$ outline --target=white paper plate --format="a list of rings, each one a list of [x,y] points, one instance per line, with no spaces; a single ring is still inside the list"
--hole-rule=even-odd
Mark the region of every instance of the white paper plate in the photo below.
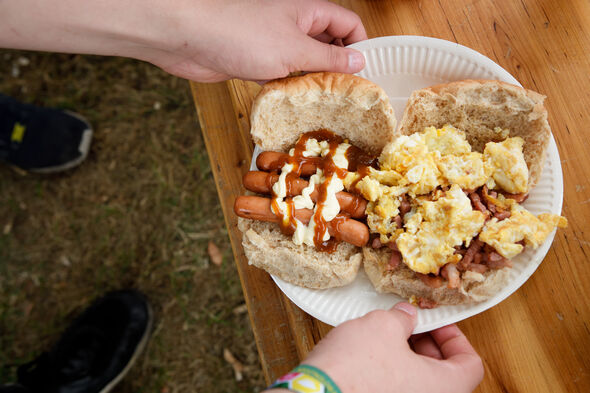
[[[349,46],[364,52],[367,66],[359,75],[380,85],[387,93],[396,112],[396,118],[400,121],[409,95],[414,90],[435,84],[464,79],[494,79],[520,85],[516,79],[492,60],[469,48],[445,40],[416,36],[394,36],[372,39]],[[274,280],[281,290],[298,306],[306,312],[325,323],[335,326],[343,322],[363,315],[375,309],[387,309],[403,299],[393,294],[380,294],[376,292],[361,266],[357,279],[348,286],[323,290],[313,290],[290,284],[274,276]],[[524,253],[515,258],[507,286],[495,296],[487,301],[471,305],[443,306],[432,309],[418,311],[418,321],[414,334],[427,331],[459,321],[479,313],[499,303],[519,288],[533,273],[546,255],[555,235],[555,230],[543,245],[536,250],[527,249]],[[552,136],[541,180],[523,205],[534,214],[545,212],[560,214],[562,206],[563,188],[562,173],[558,151]],[[255,158],[260,151],[256,146],[251,168],[256,171]]]

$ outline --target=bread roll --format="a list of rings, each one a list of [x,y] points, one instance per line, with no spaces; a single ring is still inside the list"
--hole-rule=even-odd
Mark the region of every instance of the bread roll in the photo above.
[[[547,112],[543,105],[545,96],[523,88],[498,81],[482,80],[464,80],[430,87],[412,92],[400,123],[399,134],[408,135],[421,131],[430,126],[440,128],[448,124],[464,131],[473,151],[483,152],[486,143],[492,141],[497,142],[509,137],[520,136],[524,141],[523,154],[529,170],[529,191],[538,182],[544,163],[551,132],[547,119]],[[484,275],[485,280],[478,282],[461,279],[461,288],[449,289],[445,284],[438,288],[433,288],[426,285],[403,263],[393,272],[387,270],[388,262],[392,251],[385,247],[378,250],[367,247],[363,248],[364,269],[377,291],[397,294],[405,298],[412,296],[421,297],[434,300],[438,304],[458,304],[480,302],[492,297],[505,285],[508,278],[508,268],[487,271]],[[509,136],[498,132],[498,128],[509,130]]]
[[[253,140],[265,151],[286,152],[293,147],[301,134],[320,129],[327,129],[348,140],[352,144],[378,155],[384,146],[394,138],[396,122],[394,112],[384,91],[374,83],[353,75],[330,73],[313,73],[298,77],[292,77],[269,82],[262,89],[254,101],[251,119],[251,132]],[[250,220],[240,218],[238,227],[243,233],[243,247],[250,264],[259,267],[288,282],[309,288],[321,289],[346,285],[354,280],[362,261],[362,250],[347,243],[340,243],[334,253],[319,252],[312,246],[294,244],[290,236],[282,235],[278,224]]]

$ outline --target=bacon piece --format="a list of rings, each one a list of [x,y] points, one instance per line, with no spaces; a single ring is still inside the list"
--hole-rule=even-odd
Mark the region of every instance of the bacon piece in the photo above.
[[[458,269],[456,265],[452,263],[448,263],[444,265],[441,271],[441,275],[448,281],[447,287],[451,289],[455,288],[459,288],[460,284],[460,274]]]
[[[511,212],[500,206],[495,205],[494,202],[497,197],[497,192],[493,191],[489,191],[486,185],[484,185],[481,190],[482,197],[488,209],[492,214],[496,218],[500,221],[508,218],[511,216]]]
[[[502,192],[505,198],[514,200],[519,204],[525,201],[528,197],[529,196],[528,193],[511,194],[509,193]]]
[[[486,201],[486,204],[485,204],[487,208],[493,216],[497,212],[497,208],[496,205],[495,205],[489,201]]]
[[[464,256],[466,254],[467,250],[465,247],[459,246],[454,248],[456,250],[454,254],[458,254],[462,256]]]
[[[493,201],[490,197],[487,186],[483,185],[479,190],[479,194],[481,199],[486,207],[491,213],[493,215],[495,214],[498,208],[493,202]]]
[[[407,198],[407,194],[403,194],[401,197],[401,201],[399,211],[400,209],[400,216],[403,218],[407,212],[409,212],[411,209],[411,205]]]
[[[501,221],[510,217],[511,216],[511,212],[507,210],[499,210],[494,213],[494,217],[498,219],[498,221]]]
[[[480,251],[484,244],[478,239],[473,239],[470,244],[465,253],[461,261],[458,262],[458,266],[459,270],[465,270],[469,264],[473,261],[476,254]]]
[[[398,215],[394,217],[394,221],[396,224],[397,229],[402,228],[402,217],[399,215]]]
[[[482,252],[478,252],[474,255],[473,262],[475,264],[481,264],[481,263],[483,259],[484,255]]]
[[[486,259],[486,265],[491,269],[498,269],[506,267],[512,267],[512,265],[511,261],[497,253],[498,252],[492,251],[494,252],[487,253],[486,256],[485,261]]]
[[[473,192],[474,193],[469,194],[469,198],[470,198],[474,209],[478,210],[483,213],[485,214],[489,214],[489,213],[485,205],[481,202],[481,198],[480,197],[477,193]]]
[[[375,237],[377,238],[374,238],[371,244],[371,247],[377,249],[378,249],[384,246],[383,245],[381,242],[379,237]]]
[[[438,288],[442,286],[443,284],[443,278],[440,276],[434,276],[427,274],[416,273],[416,274],[424,284],[432,288]]]
[[[420,297],[416,299],[418,307],[422,309],[431,309],[437,307],[438,304],[434,300],[426,298]]]
[[[398,251],[392,251],[392,253],[389,259],[388,264],[386,270],[389,271],[393,271],[397,269],[400,265],[402,261],[402,256],[400,252]]]
[[[386,246],[395,251],[399,251],[399,250],[395,241],[396,240],[393,240],[387,243],[386,242]]]

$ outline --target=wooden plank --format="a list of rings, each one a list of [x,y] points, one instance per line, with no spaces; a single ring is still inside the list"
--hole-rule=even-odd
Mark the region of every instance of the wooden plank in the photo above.
[[[241,234],[237,228],[237,219],[233,212],[233,204],[236,196],[245,193],[240,180],[248,169],[252,152],[252,146],[248,136],[242,135],[232,111],[227,111],[232,105],[230,95],[226,84],[204,84],[190,83],[203,135],[209,156],[228,230],[254,334],[266,380],[269,383],[290,370],[298,363],[297,349],[288,321],[287,311],[282,302],[281,293],[267,273],[248,265],[241,243]]]
[[[316,320],[300,309],[289,300],[285,295],[281,293],[281,301],[286,309],[291,333],[295,339],[295,344],[297,351],[298,358],[303,359],[321,337],[329,331],[331,327]],[[249,135],[252,102],[256,95],[260,90],[260,86],[256,83],[237,80],[231,80],[228,83],[236,119],[242,135]]]
[[[360,14],[370,37],[400,34],[426,35],[453,41],[472,48],[491,58],[515,76],[524,86],[546,94],[549,118],[561,157],[565,183],[563,211],[571,223],[567,229],[559,231],[545,261],[523,287],[501,304],[460,324],[484,360],[487,374],[478,392],[548,391],[563,392],[590,391],[590,303],[584,300],[590,295],[590,156],[590,140],[588,132],[590,99],[590,2],[582,0],[573,0],[566,3],[547,0],[467,0],[411,1],[389,0],[378,1],[347,0],[338,2]],[[201,123],[208,121],[209,127],[203,131],[207,141],[221,124],[234,132],[222,136],[224,145],[237,144],[230,149],[226,146],[213,146],[220,141],[210,141],[207,146],[213,161],[221,198],[253,324],[266,375],[279,375],[285,367],[303,357],[330,328],[305,314],[280,293],[265,273],[246,267],[228,202],[241,188],[236,174],[244,171],[244,163],[236,171],[236,160],[248,162],[251,148],[247,134],[251,104],[258,87],[250,82],[230,81],[226,90],[203,96],[197,107],[220,112],[207,119],[201,114]],[[272,299],[272,316],[257,309],[262,293]],[[292,340],[286,348],[277,348],[276,340]],[[268,329],[275,322],[280,333],[276,338]],[[252,288],[260,285],[264,289],[261,293]]]

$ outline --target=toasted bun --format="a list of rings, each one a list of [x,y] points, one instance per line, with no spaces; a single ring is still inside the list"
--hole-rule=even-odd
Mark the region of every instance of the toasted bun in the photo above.
[[[290,283],[309,288],[321,289],[346,285],[355,279],[362,260],[362,254],[358,248],[348,243],[341,243],[334,253],[317,252],[314,248],[304,245],[298,246],[288,237],[282,234],[277,224],[239,218],[238,227],[243,233],[243,247],[250,264],[258,267]]]
[[[387,265],[392,251],[387,248],[375,249],[367,247],[363,248],[364,268],[370,280],[378,292],[385,293],[394,293],[406,299],[415,296],[433,300],[440,305],[451,305],[480,302],[489,299],[494,295],[505,285],[508,275],[508,268],[489,271],[484,274],[484,281],[480,282],[461,280],[461,287],[457,289],[449,289],[444,285],[438,288],[433,288],[426,285],[403,263],[393,272],[387,271]]]
[[[263,88],[254,101],[251,120],[251,134],[256,144],[266,151],[286,151],[293,147],[301,134],[320,129],[328,129],[348,140],[353,144],[377,155],[394,136],[396,120],[387,96],[380,87],[362,78],[347,74],[325,73],[315,73],[297,77],[287,78],[269,82]],[[342,286],[354,281],[362,260],[362,249],[347,243],[340,243],[334,253],[319,252],[313,247],[293,244],[292,238],[281,234],[278,224],[239,219],[239,228],[243,233],[243,247],[250,264],[254,265],[293,284],[316,289]]]
[[[442,127],[446,124],[450,124],[466,132],[466,136],[474,151],[483,152],[486,142],[503,140],[494,129],[498,127],[509,130],[509,137],[520,136],[524,141],[524,157],[529,169],[529,190],[539,181],[544,163],[551,132],[547,119],[547,112],[543,104],[545,96],[526,89],[498,81],[476,80],[465,80],[436,86],[414,91],[410,97],[400,124],[400,132],[406,135],[423,131],[426,126]]]
[[[251,125],[252,139],[264,150],[285,151],[295,144],[300,134],[321,129],[328,129],[347,139],[353,144],[377,155],[387,143],[393,139],[396,123],[394,112],[384,91],[377,85],[363,78],[348,74],[328,73],[312,73],[303,76],[280,79],[265,84],[255,100],[252,108]]]

